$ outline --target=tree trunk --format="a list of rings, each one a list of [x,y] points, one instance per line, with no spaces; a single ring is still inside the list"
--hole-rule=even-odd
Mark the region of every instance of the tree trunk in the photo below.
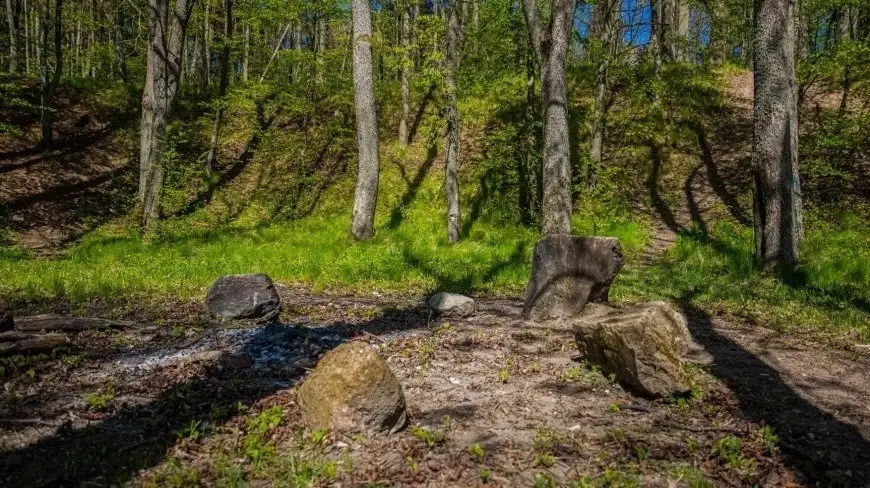
[[[798,139],[797,96],[795,78],[795,33],[793,4],[788,0],[755,0],[754,65],[755,69],[754,136],[753,160],[755,185],[754,204],[755,256],[759,265],[792,266],[797,262],[803,234],[802,223],[802,207],[798,168]]]
[[[204,33],[196,37],[196,43],[194,55],[195,60],[194,64],[195,66],[197,85],[197,94],[201,96],[205,93],[208,87],[209,80],[208,53],[206,46],[205,34]]]
[[[447,229],[449,242],[454,243],[460,241],[461,223],[458,171],[458,163],[460,147],[460,120],[457,107],[456,76],[460,64],[459,47],[462,34],[459,16],[459,6],[455,0],[448,10],[445,77],[446,107],[446,117],[447,125],[445,139],[445,189],[447,201]]]
[[[22,12],[24,24],[24,41],[23,45],[24,49],[25,65],[24,73],[29,76],[31,65],[30,23],[30,15],[28,7],[27,0],[23,0],[23,7]]]
[[[691,57],[690,54],[692,44],[689,39],[690,29],[690,19],[691,9],[689,3],[685,0],[680,0],[676,3],[675,20],[674,24],[676,32],[674,38],[675,43],[674,52],[675,56],[681,61],[689,61]]]
[[[42,24],[42,31],[43,55],[40,72],[41,90],[41,129],[42,133],[41,144],[44,149],[49,150],[53,143],[53,103],[56,89],[62,75],[62,16],[63,0],[56,0],[54,15],[54,53],[55,61],[53,73],[49,77],[48,50],[48,34],[50,10],[50,4],[46,1]]]
[[[664,2],[667,0],[650,0],[650,28],[649,51],[653,58],[655,73],[658,74],[662,64],[664,54],[663,50],[664,40],[663,26]]]
[[[209,150],[206,156],[206,160],[205,164],[206,174],[210,176],[212,171],[215,155],[219,141],[221,127],[225,110],[225,98],[229,82],[229,72],[231,49],[231,41],[233,30],[233,0],[224,0],[225,19],[223,37],[222,41],[223,45],[220,62],[220,75],[218,95],[218,105],[215,116]]]
[[[123,82],[128,83],[128,73],[124,43],[123,32],[123,10],[119,8],[117,9],[114,30],[115,49],[117,68]]]
[[[856,40],[857,35],[857,28],[858,12],[856,8],[849,6],[843,6],[841,12],[839,30],[839,42]],[[851,67],[847,64],[844,68],[843,78],[841,87],[842,89],[842,94],[838,112],[840,117],[844,116],[848,109],[848,105],[852,84],[852,72]]]
[[[315,80],[318,85],[322,84],[325,67],[325,53],[327,45],[327,22],[325,14],[319,14],[315,24],[315,42],[314,46],[315,56]],[[300,45],[297,49],[301,49],[301,42]]]
[[[242,70],[242,79],[244,83],[247,83],[249,79],[250,45],[250,25],[246,23],[244,29],[244,45],[243,49]]]
[[[399,127],[399,138],[400,144],[405,145],[409,144],[408,124],[410,115],[410,82],[409,71],[410,67],[409,58],[410,24],[408,12],[408,6],[402,2],[400,17],[400,41],[402,49],[400,75],[401,83],[401,99],[402,109]]]
[[[167,126],[180,79],[182,58],[186,29],[192,6],[187,0],[177,0],[174,14],[169,18],[169,0],[149,0],[149,40],[147,56],[146,79],[142,99],[142,117],[140,133],[140,164],[139,197],[141,209],[141,223],[143,230],[147,230],[160,216],[160,194],[162,189],[164,174],[162,163]]]
[[[293,22],[291,22],[286,25],[277,42],[270,57],[265,66],[260,78],[259,77],[259,82],[262,83],[267,75],[271,64],[277,55],[281,48],[283,44],[289,30]],[[291,75],[292,78],[292,72]]]
[[[619,33],[619,21],[620,3],[616,0],[603,0],[593,6],[593,16],[589,35],[594,37],[600,45],[597,54],[600,58],[598,62],[596,78],[596,86],[592,122],[589,168],[587,168],[587,187],[593,189],[602,158],[604,134],[606,125],[606,119],[608,88],[607,76],[610,64],[618,49]]]
[[[372,35],[371,14],[368,0],[352,0],[353,34],[354,43],[353,62],[354,94],[356,117],[358,149],[358,173],[352,219],[351,233],[358,239],[367,239],[372,237],[374,230],[374,220],[378,190],[379,174],[377,119],[373,86],[371,39]]]
[[[14,74],[18,72],[18,65],[19,11],[18,3],[13,0],[6,0],[6,11],[7,23],[9,34],[9,59],[8,68],[9,72]]]
[[[544,32],[536,0],[523,0],[523,8],[536,58],[540,66],[542,89],[544,158],[543,171],[543,233],[548,234],[570,234],[572,209],[571,198],[571,172],[565,72],[566,54],[571,31],[575,4],[573,0],[553,0],[552,16],[548,32]]]

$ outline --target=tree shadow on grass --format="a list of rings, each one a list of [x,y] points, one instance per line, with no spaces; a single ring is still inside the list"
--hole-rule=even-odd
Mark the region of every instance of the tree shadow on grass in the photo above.
[[[471,293],[475,291],[476,284],[491,282],[499,273],[512,266],[527,262],[528,258],[526,251],[526,246],[524,242],[518,242],[510,255],[493,263],[483,271],[478,272],[473,268],[469,268],[458,274],[452,274],[429,264],[427,260],[414,253],[407,244],[402,248],[403,257],[408,266],[421,271],[427,276],[435,279],[435,291],[446,291],[458,293]]]
[[[404,180],[408,183],[408,187],[402,197],[399,203],[391,210],[390,217],[387,226],[388,229],[395,229],[399,227],[403,221],[405,209],[413,202],[421,186],[434,163],[437,154],[437,150],[435,146],[430,146],[427,150],[427,155],[425,160],[422,165],[418,168],[413,180],[408,181],[404,167],[399,163],[400,170]]]
[[[208,182],[206,188],[187,202],[184,206],[171,216],[178,217],[188,215],[208,205],[214,197],[217,191],[232,183],[251,163],[260,145],[263,135],[272,125],[277,115],[265,116],[265,103],[276,96],[272,95],[256,104],[256,117],[258,126],[245,145],[241,153],[225,171]]]
[[[698,140],[701,161],[706,171],[707,180],[715,193],[724,204],[733,218],[742,225],[747,226],[752,226],[751,220],[744,211],[734,194],[728,188],[729,184],[726,182],[714,160],[712,147],[707,137],[706,132],[700,123],[693,122],[688,125],[696,135]]]
[[[125,407],[102,421],[74,430],[67,425],[60,426],[55,433],[23,448],[0,453],[0,485],[21,487],[56,486],[117,486],[131,480],[138,471],[158,465],[170,455],[171,446],[181,438],[179,432],[197,422],[218,427],[240,412],[241,405],[249,405],[268,395],[289,387],[301,378],[305,371],[303,363],[298,364],[286,358],[315,357],[360,333],[377,334],[427,327],[429,313],[422,305],[399,310],[393,310],[360,324],[334,324],[324,327],[310,328],[279,324],[273,324],[246,331],[241,347],[235,352],[225,349],[215,364],[203,375],[172,385],[147,404]],[[274,355],[276,348],[286,351],[280,368],[265,369],[238,367],[238,356],[243,353],[253,360]]]
[[[772,426],[779,437],[784,462],[805,477],[806,481],[824,486],[866,486],[870,481],[870,441],[856,427],[813,405],[786,383],[777,370],[724,335],[715,330],[711,317],[692,303],[697,291],[689,291],[682,294],[676,301],[689,320],[689,327],[694,340],[704,347],[714,360],[710,372],[725,383],[738,398],[743,415],[748,419]]]
[[[647,180],[647,186],[651,203],[654,209],[659,215],[664,224],[675,233],[679,233],[683,228],[678,223],[675,216],[668,203],[660,193],[658,184],[662,169],[663,160],[661,152],[661,146],[651,140],[648,144],[650,151],[652,166],[649,177]]]

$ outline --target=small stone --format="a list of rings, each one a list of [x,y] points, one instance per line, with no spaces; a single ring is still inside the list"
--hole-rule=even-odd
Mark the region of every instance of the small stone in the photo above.
[[[664,302],[652,302],[614,310],[608,313],[578,318],[573,328],[580,353],[589,361],[600,366],[604,374],[613,374],[621,384],[641,395],[651,397],[661,397],[685,394],[689,390],[688,379],[684,370],[683,355],[688,352],[692,344],[684,317]]]
[[[396,432],[406,426],[407,418],[404,395],[400,383],[387,364],[372,347],[362,342],[350,342],[337,347],[323,357],[312,374],[298,387],[297,396],[303,420],[311,429],[325,429],[370,435]]]
[[[475,301],[471,298],[460,294],[440,292],[433,295],[428,301],[429,308],[438,314],[447,316],[466,317],[472,315],[475,311]]]
[[[588,302],[606,302],[611,284],[623,264],[623,255],[618,239],[607,237],[584,237],[568,235],[549,235],[537,243],[532,260],[532,276],[526,288],[523,314],[524,318],[539,322],[554,319],[563,319],[573,317],[583,310]]]
[[[224,276],[216,280],[209,291],[206,301],[206,306],[209,313],[215,317],[235,319],[256,319],[262,321],[272,320],[278,317],[280,310],[280,300],[272,280],[266,274],[245,274],[239,275]]]

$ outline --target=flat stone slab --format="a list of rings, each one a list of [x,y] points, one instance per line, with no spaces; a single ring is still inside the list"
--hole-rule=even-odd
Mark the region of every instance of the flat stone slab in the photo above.
[[[611,237],[586,237],[566,235],[551,235],[546,237],[536,245],[532,261],[532,276],[526,288],[523,314],[524,318],[539,322],[548,320],[569,318],[579,313],[588,302],[607,302],[609,289],[617,273],[623,265],[623,255],[619,240]]]

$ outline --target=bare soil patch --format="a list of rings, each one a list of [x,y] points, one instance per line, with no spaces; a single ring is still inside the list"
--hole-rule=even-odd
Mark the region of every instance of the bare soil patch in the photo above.
[[[510,298],[480,298],[477,313],[466,319],[438,319],[422,306],[423,297],[332,296],[282,289],[282,324],[233,326],[208,320],[197,303],[173,303],[156,314],[128,308],[122,318],[163,322],[157,333],[132,335],[118,332],[83,332],[74,337],[74,354],[5,363],[5,381],[0,410],[0,480],[18,486],[54,486],[171,483],[166,473],[184,466],[204,485],[225,484],[225,466],[232,466],[250,480],[258,479],[252,460],[236,456],[255,413],[277,405],[284,412],[281,422],[268,432],[267,440],[280,453],[293,453],[303,435],[293,388],[326,350],[345,340],[364,340],[379,349],[403,384],[412,426],[387,439],[343,438],[330,434],[316,447],[316,456],[336,463],[332,478],[318,478],[323,485],[474,486],[485,482],[495,486],[563,485],[585,477],[593,483],[621,486],[699,486],[693,479],[726,486],[867,485],[870,481],[870,385],[870,361],[865,354],[831,349],[756,327],[744,328],[684,305],[692,334],[704,351],[693,358],[694,393],[691,398],[650,401],[635,397],[579,358],[568,326],[543,326],[520,320],[521,300]],[[94,408],[94,393],[112,397],[103,408]],[[264,479],[257,486],[281,485],[274,479]]]

